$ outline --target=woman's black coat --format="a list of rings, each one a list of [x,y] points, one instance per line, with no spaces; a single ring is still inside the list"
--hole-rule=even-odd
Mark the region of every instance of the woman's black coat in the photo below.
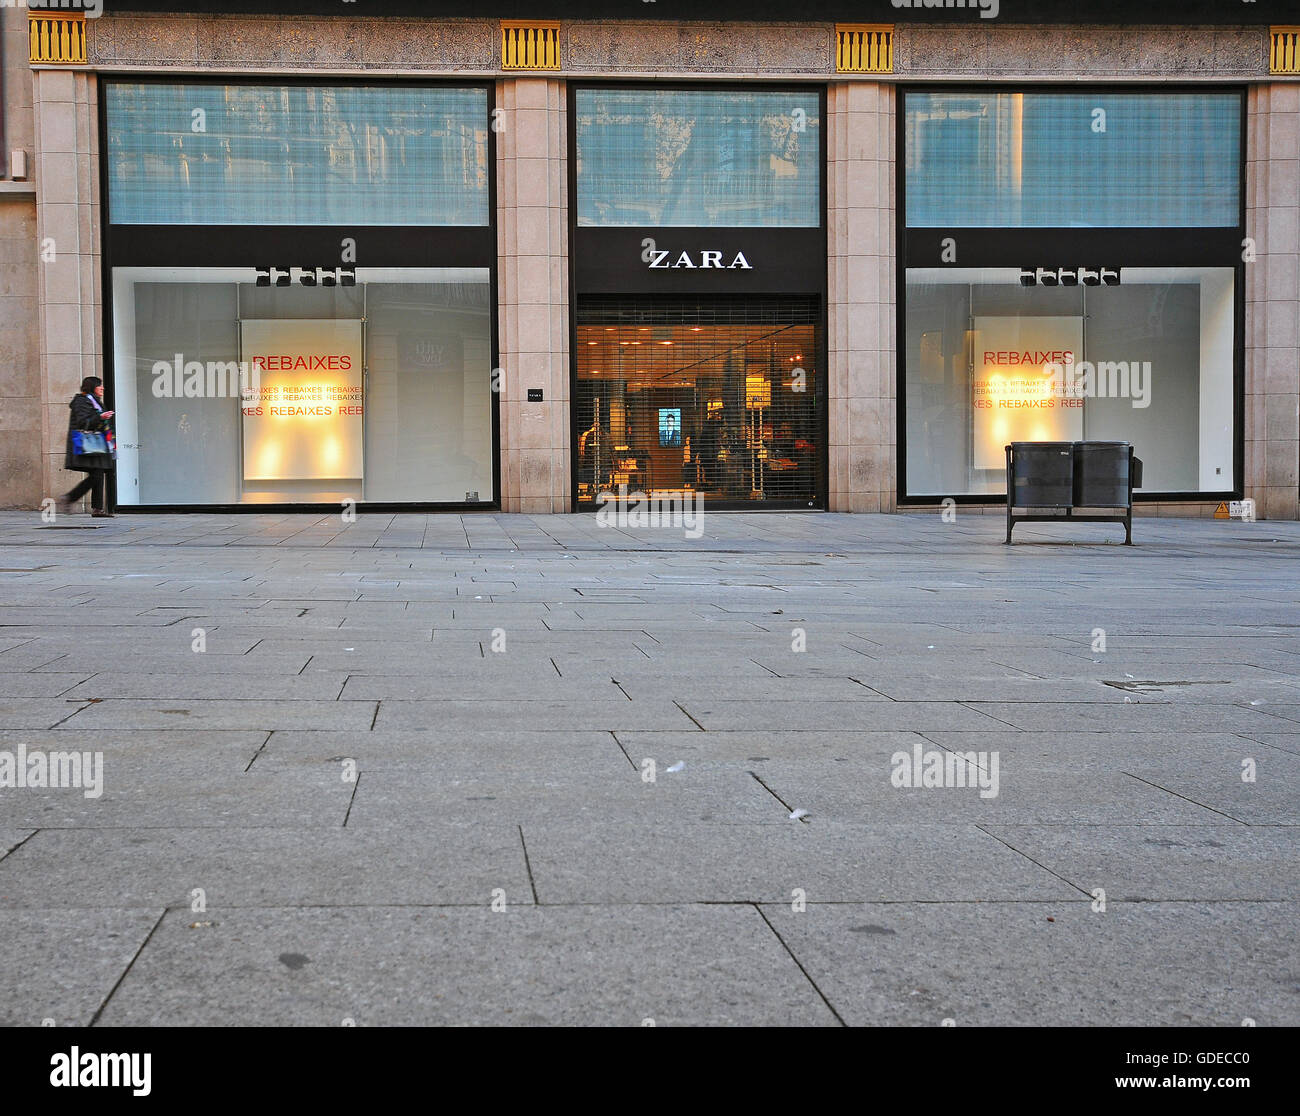
[[[112,469],[114,464],[111,454],[76,454],[72,434],[74,430],[103,432],[110,429],[110,422],[102,418],[100,412],[86,394],[78,393],[69,403],[70,412],[69,429],[66,442],[65,469],[84,472]]]

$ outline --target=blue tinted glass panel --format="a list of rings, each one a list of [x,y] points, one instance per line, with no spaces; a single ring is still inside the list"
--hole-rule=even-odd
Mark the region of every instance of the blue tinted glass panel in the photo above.
[[[455,88],[285,86],[110,82],[106,87],[110,218],[116,224],[315,225],[486,225],[488,221],[488,114],[486,90]]]
[[[817,227],[820,223],[820,100],[817,92],[584,89],[576,93],[577,221],[582,226]]]
[[[905,94],[905,139],[906,220],[909,227],[1235,227],[1240,223],[1241,101],[1237,93],[1121,93],[1099,94],[941,92]]]

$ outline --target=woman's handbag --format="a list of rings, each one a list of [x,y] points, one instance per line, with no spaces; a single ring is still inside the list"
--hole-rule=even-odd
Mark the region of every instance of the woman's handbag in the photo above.
[[[79,456],[92,455],[105,455],[109,453],[109,446],[103,433],[76,430],[72,433],[74,453]]]

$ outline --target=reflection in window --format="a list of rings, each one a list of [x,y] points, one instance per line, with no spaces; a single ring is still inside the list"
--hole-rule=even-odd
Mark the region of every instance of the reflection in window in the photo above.
[[[905,94],[906,223],[911,227],[1235,227],[1240,223],[1241,99],[1237,93],[1087,93],[936,92]]]
[[[488,221],[488,112],[486,89],[377,86],[222,85],[207,83],[110,83],[106,85],[110,214],[115,224],[426,225],[486,225]]]
[[[820,101],[817,92],[747,92],[668,90],[582,89],[576,93],[576,139],[578,224],[586,226],[765,226],[816,227],[820,224]]]

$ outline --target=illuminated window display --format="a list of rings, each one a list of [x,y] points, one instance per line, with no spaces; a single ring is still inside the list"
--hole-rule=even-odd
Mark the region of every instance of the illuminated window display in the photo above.
[[[1009,442],[1127,441],[1145,465],[1137,498],[1231,496],[1240,486],[1242,432],[1237,404],[1243,363],[1242,93],[1235,90],[942,90],[905,90],[899,117],[902,213],[899,231],[900,349],[900,500],[923,503],[944,497],[1002,497],[1006,492],[1005,447]]]
[[[817,356],[820,340],[814,307],[793,299],[781,304],[692,306],[691,310],[646,301],[639,310],[591,302],[580,308],[577,332],[578,506],[599,502],[602,493],[618,495],[623,485],[629,494],[698,492],[706,502],[806,507],[816,499],[821,481]]]
[[[908,490],[914,495],[999,494],[1005,491],[1005,446],[1012,441],[1120,440],[1133,442],[1145,464],[1144,492],[1216,491],[1230,487],[1233,461],[1233,369],[1234,269],[1124,269],[1118,286],[1023,286],[1019,269],[908,269],[907,276],[905,410]]]
[[[490,504],[497,500],[493,266],[497,247],[490,197],[492,142],[489,86],[443,83],[104,79],[102,148],[106,198],[105,285],[112,314],[109,377],[118,436],[117,503],[124,507],[382,504]]]
[[[492,375],[489,273],[487,269],[354,269],[355,285],[259,285],[256,268],[115,268],[113,275],[119,502],[125,505],[381,502],[493,501]]]

